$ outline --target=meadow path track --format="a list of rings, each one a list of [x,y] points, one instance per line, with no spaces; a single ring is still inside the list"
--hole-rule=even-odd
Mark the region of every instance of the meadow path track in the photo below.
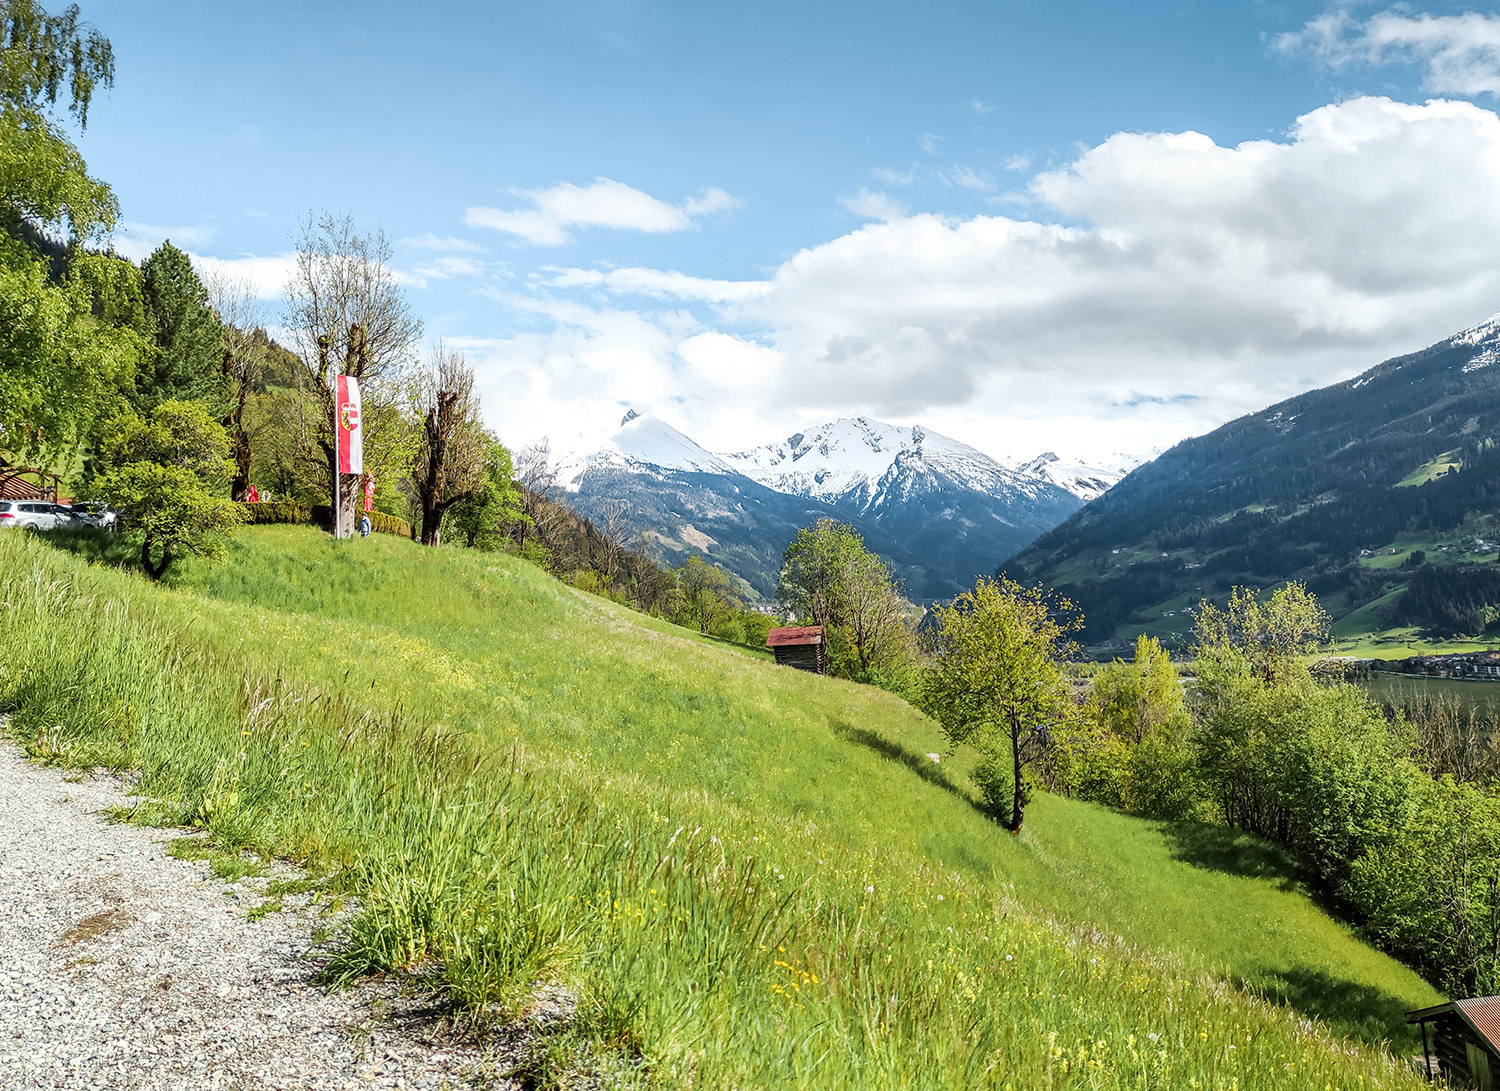
[[[206,862],[168,857],[166,846],[182,832],[111,823],[98,812],[130,802],[122,785],[112,777],[65,778],[61,772],[30,763],[10,744],[0,744],[0,1090],[157,1091],[232,1089],[468,1088],[512,1086],[478,1078],[487,1063],[461,1041],[447,1040],[421,1006],[399,996],[393,986],[369,985],[330,995],[313,984],[312,934],[320,917],[306,899],[286,898],[284,909],[251,921],[246,912],[261,901],[256,881],[228,884],[212,875]]]

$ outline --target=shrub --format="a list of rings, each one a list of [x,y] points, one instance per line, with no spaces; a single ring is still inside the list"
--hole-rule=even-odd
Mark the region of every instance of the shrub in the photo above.
[[[244,522],[254,525],[275,524],[307,524],[313,521],[311,510],[308,506],[290,501],[265,501],[254,503],[242,503],[238,505],[244,517]]]

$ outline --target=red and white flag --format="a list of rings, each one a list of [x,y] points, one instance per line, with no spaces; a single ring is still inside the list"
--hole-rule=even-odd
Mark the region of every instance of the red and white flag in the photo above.
[[[360,394],[357,381],[353,376],[339,375],[336,379],[335,429],[337,438],[339,472],[345,474],[359,474],[363,472],[362,455],[363,441]]]

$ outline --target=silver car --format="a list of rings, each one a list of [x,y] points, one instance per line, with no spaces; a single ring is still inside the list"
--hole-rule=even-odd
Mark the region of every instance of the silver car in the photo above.
[[[76,516],[67,508],[49,501],[31,500],[0,500],[0,528],[13,527],[35,530],[74,529],[85,524]]]

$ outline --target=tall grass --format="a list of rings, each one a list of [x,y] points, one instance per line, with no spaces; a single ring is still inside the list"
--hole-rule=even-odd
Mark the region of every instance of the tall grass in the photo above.
[[[46,761],[139,769],[144,818],[202,827],[224,847],[293,856],[358,898],[361,909],[338,937],[331,973],[342,980],[377,970],[416,973],[482,1020],[522,1011],[539,983],[561,982],[578,995],[577,1021],[556,1043],[560,1058],[587,1056],[616,1084],[713,1087],[926,1088],[1416,1087],[1417,1079],[1402,1063],[1251,998],[1184,960],[1055,921],[999,888],[978,868],[942,867],[916,843],[884,836],[857,850],[857,836],[881,823],[808,823],[777,807],[722,803],[691,778],[683,790],[558,744],[537,747],[518,730],[504,746],[485,725],[412,714],[420,699],[439,714],[454,708],[418,686],[474,677],[473,665],[455,652],[436,665],[422,657],[401,679],[330,678],[341,664],[326,616],[281,617],[161,591],[13,536],[0,540],[0,700],[13,734]],[[770,678],[751,700],[771,699],[783,676],[731,652],[701,648],[722,673],[761,672]],[[547,588],[511,571],[498,576],[549,609]],[[587,654],[552,634],[555,654],[582,670]],[[691,716],[713,713],[714,694],[680,695]],[[580,712],[566,737],[598,727]],[[919,780],[958,813],[950,791]],[[899,811],[889,774],[879,788]],[[849,687],[833,703],[849,707],[857,694]],[[629,622],[606,613],[604,628]]]

